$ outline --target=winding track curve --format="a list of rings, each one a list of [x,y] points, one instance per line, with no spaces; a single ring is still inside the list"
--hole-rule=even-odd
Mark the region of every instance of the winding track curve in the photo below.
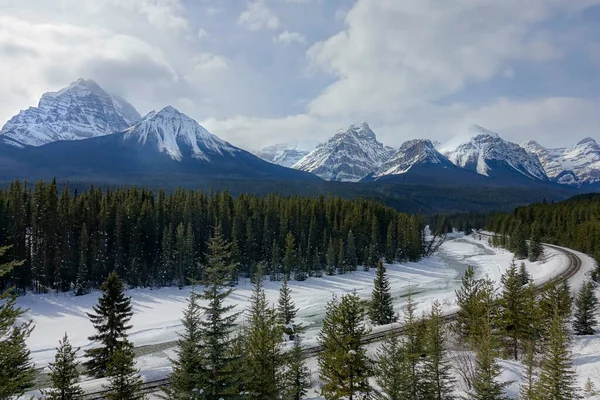
[[[567,281],[580,271],[582,264],[582,260],[577,254],[570,250],[557,246],[548,244],[544,244],[545,247],[551,248],[563,253],[569,258],[570,262],[569,267],[553,278],[550,281],[560,282]],[[384,330],[369,334],[364,337],[363,342],[366,344],[380,341],[391,333],[399,334],[404,331],[403,325],[396,325]],[[145,382],[142,387],[142,392],[145,394],[155,392],[162,387],[166,386],[170,383],[168,378],[153,380]],[[90,392],[81,397],[82,400],[96,400],[105,399],[105,396],[108,391],[104,390],[102,391]],[[306,347],[303,351],[304,358],[310,358],[315,356],[322,350],[322,346],[321,345]],[[446,322],[450,322],[456,319],[458,313],[453,313],[447,314],[443,317]],[[538,292],[548,283],[547,282],[536,285]],[[490,235],[481,234],[485,236]]]

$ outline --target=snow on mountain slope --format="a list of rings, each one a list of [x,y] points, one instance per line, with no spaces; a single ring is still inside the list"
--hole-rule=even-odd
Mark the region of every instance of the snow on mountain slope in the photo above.
[[[308,151],[299,149],[297,144],[277,144],[264,147],[256,153],[257,156],[266,161],[286,167],[291,167],[310,152]]]
[[[375,172],[373,176],[376,178],[389,175],[396,175],[405,173],[411,169],[414,165],[433,164],[451,164],[449,160],[443,155],[437,151],[434,145],[430,140],[424,139],[415,139],[404,142],[398,151]]]
[[[77,140],[100,136],[120,131],[130,126],[140,119],[140,115],[132,105],[122,98],[107,93],[93,80],[80,79],[58,92],[50,92],[43,94],[37,107],[31,107],[20,112],[8,121],[0,131],[0,135],[10,139],[20,145],[40,146],[49,143],[61,140]]]
[[[534,141],[523,142],[521,145],[527,152],[538,157],[546,173],[550,179],[558,183],[575,186],[579,186],[585,184],[592,184],[600,182],[600,146],[594,139],[587,137],[575,145],[566,148],[546,149],[538,143]]]
[[[345,130],[341,130],[325,142],[321,144],[295,164],[292,168],[313,173],[326,180],[335,181],[358,181],[377,169],[395,153],[394,149],[384,145],[376,139],[375,134],[366,122],[351,126]]]
[[[194,120],[170,106],[168,106],[158,112],[151,112],[142,120],[133,126],[125,130],[123,140],[127,142],[135,142],[141,146],[156,145],[159,151],[168,154],[173,160],[180,161],[187,156],[200,160],[211,162],[214,155],[222,156],[227,155],[234,155],[241,150],[209,132]]]
[[[535,180],[546,181],[547,177],[541,164],[537,157],[533,156],[525,151],[522,147],[514,143],[503,140],[497,133],[487,130],[479,126],[475,125],[469,128],[469,132],[471,139],[467,142],[460,145],[454,150],[449,151],[445,154],[451,162],[460,167],[473,170],[482,175],[491,176],[501,172],[499,169],[505,169],[510,172],[515,171],[527,177]]]

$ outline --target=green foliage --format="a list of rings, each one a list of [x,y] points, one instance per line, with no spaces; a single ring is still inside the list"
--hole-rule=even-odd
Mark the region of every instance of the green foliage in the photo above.
[[[26,345],[26,340],[33,329],[31,321],[20,322],[21,317],[27,312],[16,305],[16,296],[12,290],[8,290],[0,295],[0,400],[9,399],[22,394],[32,386],[35,375],[34,367],[30,356],[30,352]],[[20,262],[11,261],[7,263],[0,264],[0,277],[4,276],[11,272],[14,267],[21,266]],[[0,257],[3,257],[10,248],[6,247],[0,247]]]
[[[374,285],[370,304],[369,317],[374,324],[381,325],[393,323],[397,319],[394,312],[391,293],[390,292],[390,284],[386,274],[386,269],[381,259],[379,261],[377,267],[376,277],[374,281]]]
[[[506,354],[510,355],[514,360],[518,360],[520,346],[523,340],[527,337],[528,329],[530,325],[530,310],[525,309],[525,288],[523,285],[523,278],[518,272],[514,262],[509,269],[501,277],[502,290],[499,301],[500,307],[499,324],[502,330],[503,342]]]
[[[362,398],[371,391],[368,379],[371,373],[371,368],[365,349],[361,343],[362,338],[369,332],[364,323],[365,311],[359,297],[355,294],[346,294],[338,301],[335,297],[328,303],[322,329],[318,336],[319,344],[324,348],[318,356],[322,384],[321,393],[327,400],[352,399]]]
[[[529,253],[529,249],[527,244],[526,239],[525,229],[522,223],[519,221],[512,232],[510,237],[511,249],[514,253],[517,259],[526,259]]]
[[[77,360],[77,353],[80,349],[74,349],[69,342],[66,332],[63,338],[59,343],[54,362],[49,364],[50,374],[49,374],[52,385],[52,389],[45,393],[46,399],[55,400],[74,400],[79,398],[85,393],[78,384],[79,378],[79,373],[77,368],[80,364]]]
[[[300,335],[295,335],[293,347],[287,355],[286,363],[287,367],[284,374],[284,399],[295,400],[301,400],[307,393],[311,383],[311,372],[305,364],[302,352],[301,341]]]
[[[541,336],[546,338],[550,327],[550,321],[553,320],[555,312],[558,312],[559,316],[565,320],[571,317],[572,309],[572,299],[568,283],[565,281],[559,284],[554,281],[550,281],[543,288],[539,301],[540,312],[543,325],[541,328]]]
[[[142,400],[146,397],[141,393],[142,379],[138,374],[139,372],[135,367],[133,347],[131,343],[126,340],[119,343],[112,354],[109,362],[107,368],[108,385],[104,387],[109,391],[106,395],[107,400]]]
[[[99,378],[106,376],[108,365],[117,347],[127,339],[127,332],[132,326],[128,324],[133,314],[131,302],[131,298],[125,296],[125,288],[123,283],[118,277],[116,273],[112,272],[102,286],[102,295],[99,299],[97,305],[93,307],[93,313],[88,313],[89,318],[97,332],[97,333],[89,337],[88,340],[99,343],[101,346],[85,350],[85,356],[90,359],[84,363],[89,375]]]
[[[575,309],[573,327],[576,335],[593,335],[595,332],[594,327],[597,323],[596,314],[596,308],[598,301],[594,292],[594,285],[591,281],[587,281],[581,288],[575,301]]]
[[[535,222],[532,224],[531,231],[532,231],[529,244],[529,248],[528,257],[530,261],[534,262],[539,260],[543,254],[543,247],[541,241],[541,231],[539,222]]]
[[[283,283],[279,291],[278,307],[277,307],[279,322],[284,329],[284,333],[288,336],[290,340],[294,340],[295,333],[299,330],[300,327],[296,325],[295,320],[298,309],[296,308],[291,295],[291,291],[288,284],[287,279],[284,279]]]
[[[375,367],[375,373],[376,381],[381,390],[381,400],[405,400],[409,397],[411,392],[408,381],[406,359],[404,346],[397,335],[389,334],[381,344],[377,351]]]

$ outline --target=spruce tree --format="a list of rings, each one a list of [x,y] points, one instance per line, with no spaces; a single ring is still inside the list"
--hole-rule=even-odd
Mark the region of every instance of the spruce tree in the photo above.
[[[89,250],[88,241],[88,235],[85,223],[84,223],[81,229],[80,235],[79,254],[78,264],[77,277],[75,285],[75,295],[79,296],[87,294],[90,292],[90,284],[88,262],[88,254]]]
[[[368,380],[371,370],[365,348],[361,344],[362,338],[369,332],[364,323],[365,311],[358,295],[355,293],[342,296],[340,302],[335,297],[327,304],[325,317],[321,331],[318,336],[318,340],[323,349],[318,356],[318,362],[320,369],[320,375],[322,383],[321,394],[328,400],[346,398],[350,400],[359,399],[370,393],[371,389]]]
[[[544,399],[549,399],[572,400],[578,398],[578,391],[576,385],[575,373],[572,362],[572,355],[570,350],[571,338],[567,329],[564,318],[556,307],[551,321],[542,361],[540,375],[536,390],[537,398]]]
[[[374,324],[381,325],[389,324],[395,322],[397,318],[395,317],[390,289],[390,285],[386,273],[386,269],[383,264],[382,260],[379,260],[377,267],[376,276],[374,283],[369,312],[370,319]]]
[[[535,362],[536,362],[535,355],[535,344],[534,340],[529,340],[526,345],[525,353],[523,361],[525,369],[523,373],[519,391],[519,400],[537,400],[536,393],[536,388],[537,382]]]
[[[511,266],[501,277],[502,291],[500,299],[500,325],[503,331],[504,341],[504,346],[507,354],[514,358],[514,360],[518,360],[519,350],[521,341],[527,333],[527,328],[529,325],[529,319],[528,310],[525,309],[525,289],[522,283],[523,279],[520,277],[514,262]]]
[[[415,314],[415,302],[410,291],[407,297],[407,303],[404,312],[404,340],[405,361],[404,365],[406,378],[409,390],[407,400],[418,400],[424,390],[423,383],[424,385],[421,367],[422,356],[424,352],[423,343],[423,337],[424,331],[423,320],[418,320]]]
[[[278,315],[280,324],[283,326],[284,332],[289,338],[291,340],[293,340],[298,327],[295,323],[296,314],[298,310],[295,305],[291,296],[291,291],[288,284],[287,279],[284,279],[283,283],[279,291],[278,308]]]
[[[285,278],[289,280],[290,278],[291,272],[295,269],[297,261],[296,244],[294,236],[291,231],[286,235],[285,242],[285,251],[284,256],[283,263]]]
[[[31,321],[20,322],[21,317],[27,312],[16,305],[16,296],[13,290],[9,289],[0,295],[0,400],[9,399],[22,394],[32,386],[35,376],[34,366],[31,359],[30,352],[25,343],[33,328]],[[17,267],[24,263],[12,261],[7,263],[0,264],[0,278],[4,276]],[[0,247],[0,258],[4,256],[10,247]]]
[[[345,252],[346,250],[345,263],[349,271],[355,271],[358,263],[354,236],[351,229],[348,234],[346,243]]]
[[[106,395],[107,400],[142,400],[146,397],[141,393],[142,379],[138,374],[139,372],[135,367],[133,347],[129,341],[125,340],[118,344],[111,356],[107,368],[108,383],[105,387],[108,392]]]
[[[425,358],[423,365],[422,373],[424,377],[424,398],[432,400],[450,400],[454,398],[452,394],[455,381],[451,373],[451,368],[447,352],[447,333],[442,314],[441,306],[439,302],[435,300],[426,324],[426,333],[424,343],[424,350]]]
[[[284,399],[295,400],[301,400],[307,393],[311,383],[311,372],[305,364],[302,352],[301,341],[300,335],[296,334],[294,338],[294,344],[287,356],[287,366],[284,377]]]
[[[536,221],[532,226],[532,232],[529,244],[528,255],[529,260],[533,262],[538,261],[543,254],[543,247],[541,241],[541,235],[539,222]]]
[[[131,298],[125,296],[125,288],[123,283],[118,277],[116,273],[111,272],[102,286],[102,295],[99,300],[97,305],[93,307],[93,313],[87,314],[98,333],[87,338],[89,340],[97,343],[101,346],[85,350],[85,356],[90,359],[83,364],[88,369],[88,374],[97,378],[104,377],[107,372],[108,365],[115,351],[119,345],[127,339],[127,332],[132,326],[128,324],[133,315],[131,302]]]
[[[200,334],[203,339],[202,358],[202,382],[206,382],[204,394],[206,400],[235,399],[238,376],[234,369],[236,365],[237,357],[232,350],[234,339],[232,335],[236,320],[240,313],[231,313],[235,306],[223,304],[232,293],[231,284],[231,278],[236,266],[231,260],[231,244],[226,241],[223,235],[221,226],[218,224],[208,242],[207,263],[204,268],[204,291],[198,297],[207,302],[207,306],[201,306],[203,317],[200,323]]]
[[[524,262],[523,261],[520,265],[518,274],[521,281],[522,285],[527,285],[531,282],[531,278],[526,266]]]
[[[375,368],[375,373],[376,381],[381,390],[381,400],[405,400],[409,398],[411,391],[408,381],[404,346],[397,335],[389,334],[377,350]]]
[[[83,396],[84,392],[78,384],[79,378],[77,355],[78,349],[74,349],[69,342],[66,332],[63,338],[59,343],[54,362],[49,364],[50,373],[49,376],[52,383],[52,387],[48,392],[44,393],[46,399],[55,400],[74,400]]]
[[[169,378],[170,384],[164,388],[165,398],[171,400],[187,400],[197,398],[201,389],[205,387],[205,382],[203,382],[201,350],[202,342],[202,338],[200,332],[201,309],[198,300],[198,295],[193,288],[187,301],[187,306],[183,313],[182,324],[185,332],[179,334],[179,338],[177,342],[176,358],[172,360],[173,370]]]
[[[539,304],[542,322],[541,331],[541,336],[545,338],[547,335],[550,328],[550,322],[554,317],[555,310],[557,311],[562,318],[566,320],[571,317],[572,311],[572,298],[570,292],[570,288],[567,282],[557,283],[553,280],[544,285],[539,302]]]
[[[575,319],[573,322],[573,328],[576,335],[593,335],[595,332],[594,327],[597,323],[596,316],[596,307],[598,302],[594,292],[594,285],[591,281],[587,281],[581,288],[575,301],[575,314],[574,312]]]
[[[514,253],[516,258],[520,260],[525,259],[528,257],[529,250],[526,239],[523,224],[519,222],[513,231],[510,239],[511,241],[511,248]]]
[[[246,398],[253,400],[276,400],[281,397],[283,390],[283,364],[282,341],[283,327],[278,322],[277,314],[274,309],[270,307],[266,299],[262,283],[262,272],[259,271],[255,279],[255,285],[249,306],[246,333],[246,344],[244,358],[245,388]]]
[[[472,349],[476,349],[476,344],[479,339],[481,326],[479,322],[481,318],[485,317],[489,303],[489,298],[493,296],[493,284],[490,280],[476,279],[473,267],[469,266],[463,275],[461,288],[456,290],[457,302],[459,308],[454,326],[455,331],[463,342],[471,347]]]

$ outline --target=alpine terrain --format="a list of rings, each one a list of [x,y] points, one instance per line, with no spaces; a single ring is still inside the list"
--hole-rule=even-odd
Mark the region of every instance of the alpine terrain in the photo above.
[[[524,142],[521,145],[527,152],[537,157],[542,165],[548,177],[557,183],[575,186],[582,186],[600,183],[600,146],[594,139],[587,137],[575,145],[566,148],[546,149],[537,142],[532,140]]]
[[[4,142],[18,146],[39,146],[61,140],[77,140],[101,136],[120,131],[132,125],[140,119],[140,114],[130,103],[118,96],[107,93],[94,80],[85,80],[80,78],[69,86],[56,92],[50,92],[43,94],[37,107],[31,107],[18,113],[6,123],[0,132],[0,136]]]
[[[295,164],[292,168],[313,173],[326,180],[335,181],[346,181],[355,182],[360,180],[378,168],[395,153],[394,149],[384,145],[377,140],[376,136],[367,123],[363,123],[355,125],[351,125],[348,129],[339,131],[325,142],[321,144]]]
[[[291,167],[310,152],[308,151],[299,149],[298,145],[290,144],[276,144],[274,145],[266,146],[257,152],[256,155],[266,161],[286,167]]]

